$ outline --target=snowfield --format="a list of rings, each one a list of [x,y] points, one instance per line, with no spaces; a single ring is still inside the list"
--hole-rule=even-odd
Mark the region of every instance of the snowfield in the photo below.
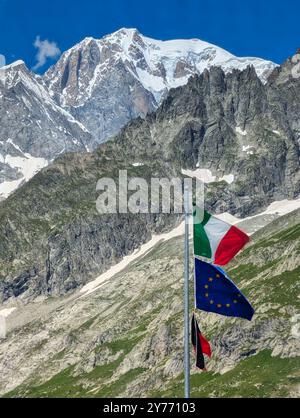
[[[80,293],[85,293],[84,297],[85,296],[95,291],[104,284],[115,275],[125,269],[128,265],[136,260],[140,257],[144,255],[160,242],[162,241],[166,241],[172,238],[183,235],[184,231],[184,221],[179,226],[167,233],[152,236],[151,240],[144,244],[138,249],[131,254],[123,258],[122,261],[113,266],[108,270],[99,276],[94,280],[86,284],[80,291]]]
[[[153,39],[143,35],[133,28],[123,28],[100,39],[88,37],[64,53],[61,60],[67,62],[72,53],[78,53],[89,49],[92,43],[97,45],[100,57],[107,56],[106,59],[100,61],[88,80],[79,78],[78,107],[82,106],[90,98],[102,77],[106,75],[112,66],[121,61],[130,73],[140,82],[145,89],[152,93],[158,105],[167,90],[181,86],[187,83],[190,75],[199,74],[213,66],[221,66],[225,72],[230,72],[236,69],[242,70],[252,65],[263,82],[266,82],[267,77],[277,64],[263,59],[252,57],[237,57],[225,50],[217,46],[198,39],[179,39],[162,41]],[[53,87],[60,75],[56,73],[50,82],[50,93],[54,95]],[[68,89],[63,90],[61,100],[62,105],[68,103]],[[107,49],[111,50],[113,54],[106,54]]]
[[[1,156],[0,161],[8,165],[13,168],[17,169],[22,176],[21,178],[16,180],[10,181],[5,181],[0,184],[0,198],[6,198],[24,182],[29,180],[31,178],[40,170],[44,167],[48,165],[47,159],[34,157],[27,153],[21,153],[25,156],[23,157],[7,155],[5,157]],[[18,146],[14,145],[10,139],[10,143],[20,152],[22,152]]]

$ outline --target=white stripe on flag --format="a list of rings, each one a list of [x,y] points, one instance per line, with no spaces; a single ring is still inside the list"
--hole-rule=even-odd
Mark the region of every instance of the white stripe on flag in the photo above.
[[[211,216],[207,223],[205,224],[204,229],[207,236],[209,240],[212,253],[212,260],[214,260],[216,251],[218,247],[220,242],[226,234],[231,227],[231,225],[224,222],[212,216]]]

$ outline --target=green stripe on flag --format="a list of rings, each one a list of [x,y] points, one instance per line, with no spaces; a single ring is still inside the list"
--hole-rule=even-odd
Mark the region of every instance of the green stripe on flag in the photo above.
[[[204,211],[204,214],[202,222],[201,222],[203,226],[204,227],[207,223],[211,217],[211,216],[208,212]]]
[[[200,256],[211,258],[212,253],[209,241],[204,228],[205,224],[207,223],[211,216],[208,212],[201,210],[198,206],[194,206],[193,216],[194,226],[194,254]]]

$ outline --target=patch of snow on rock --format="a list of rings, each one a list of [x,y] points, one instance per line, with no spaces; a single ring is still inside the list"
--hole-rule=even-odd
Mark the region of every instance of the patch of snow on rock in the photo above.
[[[7,155],[3,158],[3,162],[13,168],[17,169],[21,173],[22,177],[16,180],[9,181],[5,181],[0,184],[0,198],[5,199],[25,181],[30,180],[37,172],[43,168],[48,165],[48,161],[43,158],[32,157],[29,153],[23,153],[20,148],[11,141],[10,142],[13,146],[25,156],[23,157]]]
[[[247,131],[246,130],[242,130],[241,128],[237,126],[235,129],[236,129],[236,132],[243,136],[246,136],[247,135]]]
[[[242,219],[236,217],[227,212],[222,213],[217,215],[213,215],[217,218],[232,225],[237,223],[241,221]]]
[[[197,170],[182,169],[181,171],[183,175],[196,178],[201,181],[207,184],[209,183],[221,181],[223,180],[230,184],[234,181],[234,175],[231,173],[220,178],[216,176],[215,177],[209,169],[195,169]]]
[[[219,180],[223,180],[225,181],[229,184],[233,183],[234,179],[234,174],[230,173],[232,174],[225,175]]]
[[[300,198],[293,200],[288,200],[286,199],[279,201],[272,202],[264,212],[264,214],[277,214],[281,216],[289,213],[296,209],[300,208]]]
[[[300,197],[298,198],[293,200],[289,200],[285,199],[280,201],[275,201],[270,204],[267,208],[266,210],[255,215],[247,217],[239,220],[242,221],[254,219],[257,217],[261,217],[263,215],[273,215],[282,216],[287,214],[295,210],[300,208]]]
[[[11,307],[13,308],[5,308],[1,310],[0,311],[0,316],[2,316],[6,318],[7,317],[14,311],[16,310],[16,307]]]
[[[180,225],[169,232],[152,236],[151,240],[144,244],[138,249],[131,254],[123,258],[122,261],[115,265],[92,281],[81,288],[80,293],[84,293],[83,297],[93,292],[103,285],[106,281],[110,279],[115,275],[125,269],[129,264],[145,254],[150,250],[157,244],[162,241],[166,241],[175,237],[183,235],[184,231],[184,221]]]
[[[13,168],[17,168],[22,174],[25,180],[27,181],[34,176],[35,173],[47,165],[48,165],[48,161],[46,160],[47,159],[34,157],[27,153],[26,154],[25,152],[24,157],[17,157],[9,155],[6,155],[5,159],[5,163],[12,167]]]
[[[212,172],[208,169],[195,169],[197,170],[182,169],[182,174],[189,177],[194,177],[201,181],[205,183],[211,183],[216,181],[216,176],[212,175]]]
[[[11,193],[19,187],[22,182],[23,182],[24,178],[19,179],[10,181],[5,181],[0,184],[0,199],[4,199],[8,197]]]

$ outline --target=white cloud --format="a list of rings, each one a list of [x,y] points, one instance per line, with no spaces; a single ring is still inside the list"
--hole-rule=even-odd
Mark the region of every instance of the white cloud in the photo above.
[[[37,36],[34,42],[34,47],[38,49],[38,51],[36,55],[36,58],[37,62],[33,68],[33,70],[35,70],[43,66],[46,62],[48,58],[54,58],[58,57],[61,53],[60,49],[59,48],[55,42],[51,42],[47,39],[43,40],[40,39],[40,36]]]

